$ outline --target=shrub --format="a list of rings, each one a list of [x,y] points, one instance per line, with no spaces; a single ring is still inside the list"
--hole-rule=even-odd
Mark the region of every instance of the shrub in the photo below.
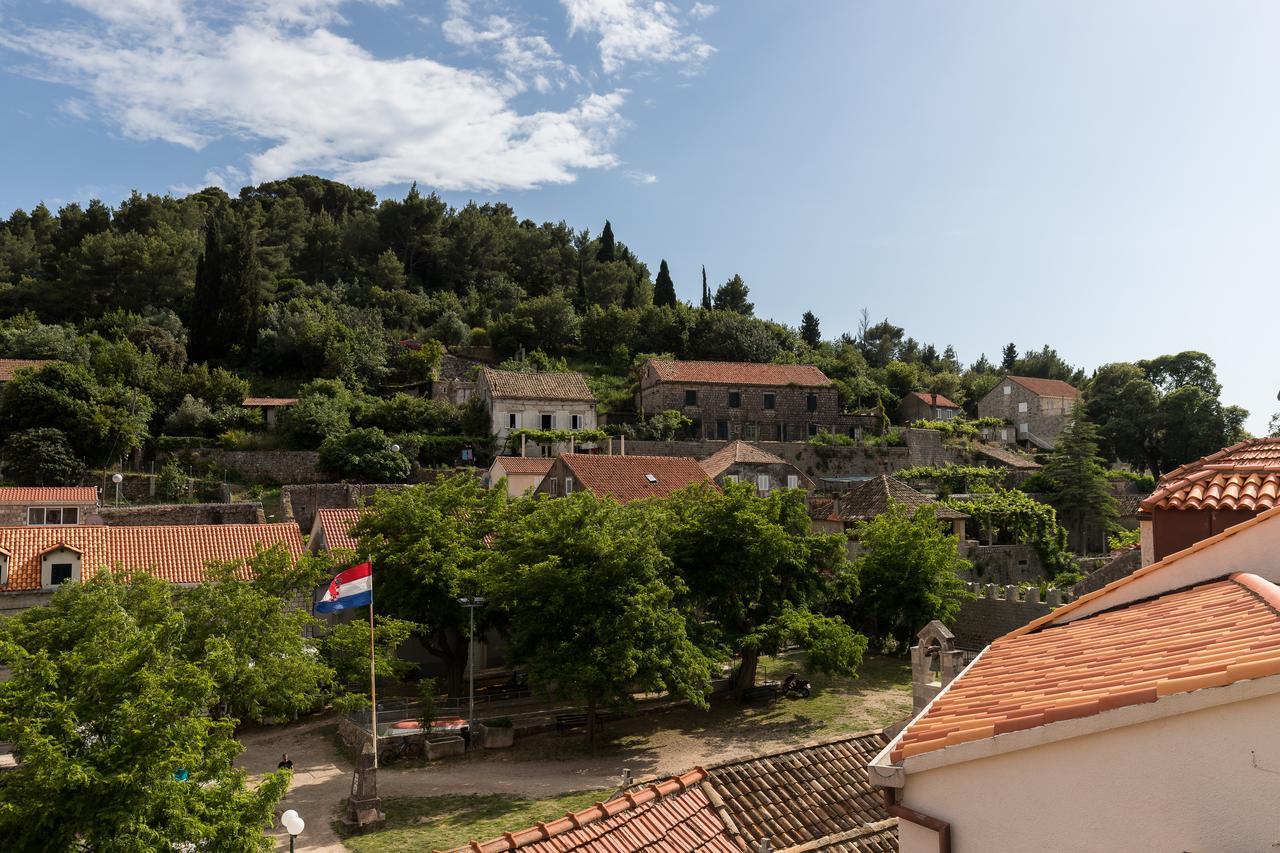
[[[165,421],[164,428],[167,433],[186,436],[197,435],[212,435],[219,425],[218,421],[211,409],[204,401],[187,394],[175,410]]]
[[[1119,550],[1141,544],[1141,531],[1138,529],[1117,529],[1107,538],[1108,546],[1111,551]]]
[[[157,494],[164,500],[170,502],[179,502],[187,497],[188,476],[176,459],[171,457],[162,466],[157,476]]]
[[[487,728],[502,729],[513,728],[513,722],[511,718],[507,716],[502,716],[484,720],[482,724]]]
[[[319,460],[321,469],[346,480],[375,483],[405,481],[411,472],[410,460],[401,450],[392,450],[392,442],[382,430],[375,428],[357,428],[326,439],[320,447]]]
[[[4,473],[7,478],[21,485],[71,485],[79,482],[85,471],[84,463],[75,454],[63,431],[50,427],[38,427],[11,434],[4,444]]]
[[[820,430],[816,435],[807,440],[809,444],[817,446],[851,446],[858,443],[855,439],[847,435],[832,433],[826,430]]]
[[[635,437],[642,440],[671,441],[684,429],[692,424],[692,420],[677,410],[668,410],[653,415],[637,423],[633,431]]]

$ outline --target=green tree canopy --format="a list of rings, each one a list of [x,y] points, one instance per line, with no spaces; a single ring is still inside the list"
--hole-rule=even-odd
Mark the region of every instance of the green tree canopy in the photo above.
[[[732,278],[719,287],[714,294],[713,305],[717,310],[733,312],[747,316],[751,316],[754,311],[754,304],[748,300],[749,289],[739,274],[735,274]]]
[[[667,262],[664,258],[660,264],[659,271],[654,283],[654,292],[653,301],[655,305],[673,307],[677,304],[677,297],[674,284],[669,271]]]

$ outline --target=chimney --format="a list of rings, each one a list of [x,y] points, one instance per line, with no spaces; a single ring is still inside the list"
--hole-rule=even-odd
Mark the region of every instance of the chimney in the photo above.
[[[521,445],[520,456],[523,458],[526,454],[526,443],[527,435],[523,434],[521,436]]]
[[[625,457],[625,434],[620,435],[620,455]]]

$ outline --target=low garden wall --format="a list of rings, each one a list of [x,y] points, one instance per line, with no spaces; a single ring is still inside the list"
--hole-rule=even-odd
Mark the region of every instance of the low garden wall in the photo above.
[[[198,525],[239,524],[256,524],[265,523],[265,515],[261,502],[235,502],[231,503],[164,504],[121,506],[104,506],[98,509],[104,523],[109,526]]]
[[[1042,602],[1039,587],[1032,587],[1020,592],[1017,586],[984,585],[971,583],[968,590],[977,597],[964,602],[951,630],[955,636],[957,647],[964,650],[976,651],[984,648],[994,640],[1050,612],[1071,598],[1070,594],[1052,588]]]

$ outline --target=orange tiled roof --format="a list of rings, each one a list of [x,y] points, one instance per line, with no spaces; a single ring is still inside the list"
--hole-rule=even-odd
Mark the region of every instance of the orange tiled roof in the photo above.
[[[787,465],[795,468],[790,462],[753,444],[740,440],[735,440],[705,459],[700,463],[710,477],[716,477],[733,465],[739,463],[765,465]],[[806,481],[810,479],[801,474],[802,478]]]
[[[250,397],[243,400],[242,407],[286,407],[296,405],[299,398],[291,397]]]
[[[574,372],[542,373],[505,371],[484,367],[483,374],[494,399],[522,399],[575,402],[595,402],[594,396],[581,373]]]
[[[1075,387],[1064,381],[1053,379],[1007,375],[1005,379],[1013,381],[1040,396],[1053,397],[1078,398],[1079,392]]]
[[[871,479],[851,484],[845,489],[815,498],[812,504],[812,516],[821,520],[838,521],[849,523],[870,520],[889,511],[891,503],[902,504],[910,513],[925,505],[934,507],[936,518],[943,521],[952,521],[969,518],[966,514],[947,506],[912,488],[902,481],[887,475],[882,474]]]
[[[87,486],[75,486],[73,487],[0,487],[0,504],[43,505],[73,505],[96,504],[98,500],[97,487]]]
[[[500,463],[504,471],[510,474],[530,474],[545,475],[555,460],[550,457],[535,457],[497,456],[494,461],[495,465]]]
[[[597,454],[566,454],[559,457],[573,473],[577,488],[586,489],[600,496],[608,495],[624,503],[638,499],[664,496],[695,483],[710,483],[709,476],[697,460],[687,457],[601,455]],[[655,481],[648,480],[651,474]]]
[[[344,548],[354,551],[358,549],[358,541],[349,534],[351,529],[363,514],[364,510],[360,508],[326,508],[317,510],[315,524],[323,533],[325,544],[328,549]]]
[[[958,409],[961,407],[943,395],[917,391],[911,391],[908,396],[913,396],[930,406]]]
[[[689,853],[694,850],[709,853],[741,853],[742,848],[734,841],[700,785],[707,777],[707,770],[696,768],[688,773],[619,796],[607,802],[599,802],[588,808],[519,832],[508,833],[486,842],[474,842],[456,849],[453,853],[496,853],[519,850],[529,853],[566,853],[570,851],[644,851],[650,853]]]
[[[805,387],[829,386],[832,382],[817,366],[810,365],[768,364],[741,362],[696,361],[680,361],[665,359],[650,359],[650,363],[659,379],[666,381],[721,384],[772,386],[795,385]]]
[[[0,359],[0,382],[4,382],[12,380],[16,371],[21,369],[32,368],[38,368],[51,362],[50,360],[36,359]]]
[[[1142,501],[1141,509],[1148,511],[1155,509],[1188,510],[1215,509],[1256,511],[1275,507],[1280,490],[1280,438],[1259,438],[1247,440],[1180,467],[1163,476],[1154,493]]]
[[[9,578],[3,589],[8,591],[39,589],[41,584],[40,557],[60,545],[82,554],[83,579],[88,580],[101,568],[119,566],[128,569],[148,569],[157,576],[175,583],[198,583],[204,581],[206,562],[247,558],[255,554],[259,546],[268,547],[281,542],[295,560],[305,551],[299,527],[293,523],[268,524],[129,526],[114,527],[91,525],[52,527],[29,526],[0,528],[0,549],[10,556]]]
[[[1165,696],[1231,684],[1238,681],[1280,674],[1280,587],[1253,574],[1234,574],[1229,578],[1212,581],[1063,624],[999,638],[906,729],[889,757],[896,762],[922,753],[1060,721],[1091,716],[1115,708],[1155,701]]]

